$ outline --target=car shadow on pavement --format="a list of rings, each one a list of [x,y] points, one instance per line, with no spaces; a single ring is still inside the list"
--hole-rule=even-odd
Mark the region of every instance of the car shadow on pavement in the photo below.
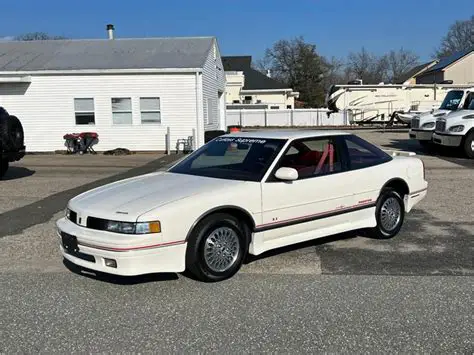
[[[249,264],[256,261],[288,253],[294,251],[304,249],[310,247],[315,247],[329,243],[337,241],[355,238],[359,237],[364,236],[362,231],[357,230],[351,231],[334,235],[319,238],[278,248],[277,249],[273,249],[256,256],[254,255],[248,254],[244,264]]]
[[[6,173],[0,180],[4,181],[20,179],[34,175],[36,171],[24,167],[20,167],[10,166],[10,167]]]
[[[389,143],[384,145],[384,149],[385,148],[414,152],[419,155],[446,157],[457,158],[465,158],[459,148],[448,147],[444,146],[440,146],[433,143],[426,147],[421,146],[418,142],[411,139],[390,139]]]
[[[171,281],[179,279],[178,275],[174,273],[147,274],[138,276],[122,276],[110,274],[99,272],[78,266],[72,263],[66,259],[63,259],[63,263],[66,268],[72,272],[78,275],[89,278],[99,281],[119,285],[133,285],[154,282]]]

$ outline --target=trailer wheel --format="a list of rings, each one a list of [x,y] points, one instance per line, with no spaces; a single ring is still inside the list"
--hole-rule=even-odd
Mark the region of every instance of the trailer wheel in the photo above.
[[[464,152],[467,156],[468,158],[473,159],[474,159],[474,130],[472,130],[465,137],[463,146]]]

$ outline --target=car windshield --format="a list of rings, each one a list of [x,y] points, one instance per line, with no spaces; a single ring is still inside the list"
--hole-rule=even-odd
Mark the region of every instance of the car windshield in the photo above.
[[[462,98],[464,94],[464,91],[454,90],[456,91],[452,91],[448,92],[440,107],[440,109],[449,110],[457,110],[457,109]]]
[[[225,136],[216,138],[199,149],[170,169],[169,172],[176,173],[225,179],[251,181],[260,181],[276,156],[286,142],[284,139],[276,139],[252,138],[233,136],[234,137]]]

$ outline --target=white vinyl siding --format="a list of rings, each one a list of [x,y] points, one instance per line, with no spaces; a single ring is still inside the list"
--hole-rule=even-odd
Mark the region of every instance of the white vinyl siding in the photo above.
[[[77,133],[83,131],[92,131],[99,133],[99,143],[93,147],[97,152],[121,147],[136,151],[164,151],[166,130],[170,127],[171,148],[174,149],[177,139],[182,139],[192,135],[196,125],[197,110],[196,75],[192,73],[171,74],[73,75],[31,75],[31,83],[17,83],[0,86],[0,105],[19,118],[24,128],[26,150],[30,152],[45,152],[65,149],[63,136],[67,133]],[[95,125],[91,127],[86,125],[76,126],[75,121],[74,98],[94,98]],[[140,98],[159,97],[161,110],[161,124],[141,124]],[[113,125],[112,98],[131,98],[132,123],[125,125]]]
[[[209,54],[203,68],[203,88],[204,118],[205,130],[226,129],[220,125],[221,113],[219,109],[219,102],[218,91],[225,92],[225,75],[220,54],[215,42],[213,47],[209,52]]]
[[[208,126],[213,124],[213,101],[211,98],[207,98],[206,102],[205,111],[205,117],[204,124]]]
[[[75,98],[74,103],[75,125],[91,125],[95,124],[94,102],[94,98]]]
[[[132,111],[131,98],[111,98],[112,106],[112,119],[114,124],[132,124]]]
[[[144,124],[154,123],[159,124],[161,123],[161,114],[160,97],[155,97],[153,98],[140,98],[140,102],[141,122]]]

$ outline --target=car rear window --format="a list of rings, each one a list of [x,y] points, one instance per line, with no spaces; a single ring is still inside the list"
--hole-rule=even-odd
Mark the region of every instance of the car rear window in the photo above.
[[[379,148],[372,144],[357,136],[353,135],[349,135],[345,137],[345,140],[349,157],[350,169],[358,169],[367,167],[383,163],[392,160],[391,156]]]

